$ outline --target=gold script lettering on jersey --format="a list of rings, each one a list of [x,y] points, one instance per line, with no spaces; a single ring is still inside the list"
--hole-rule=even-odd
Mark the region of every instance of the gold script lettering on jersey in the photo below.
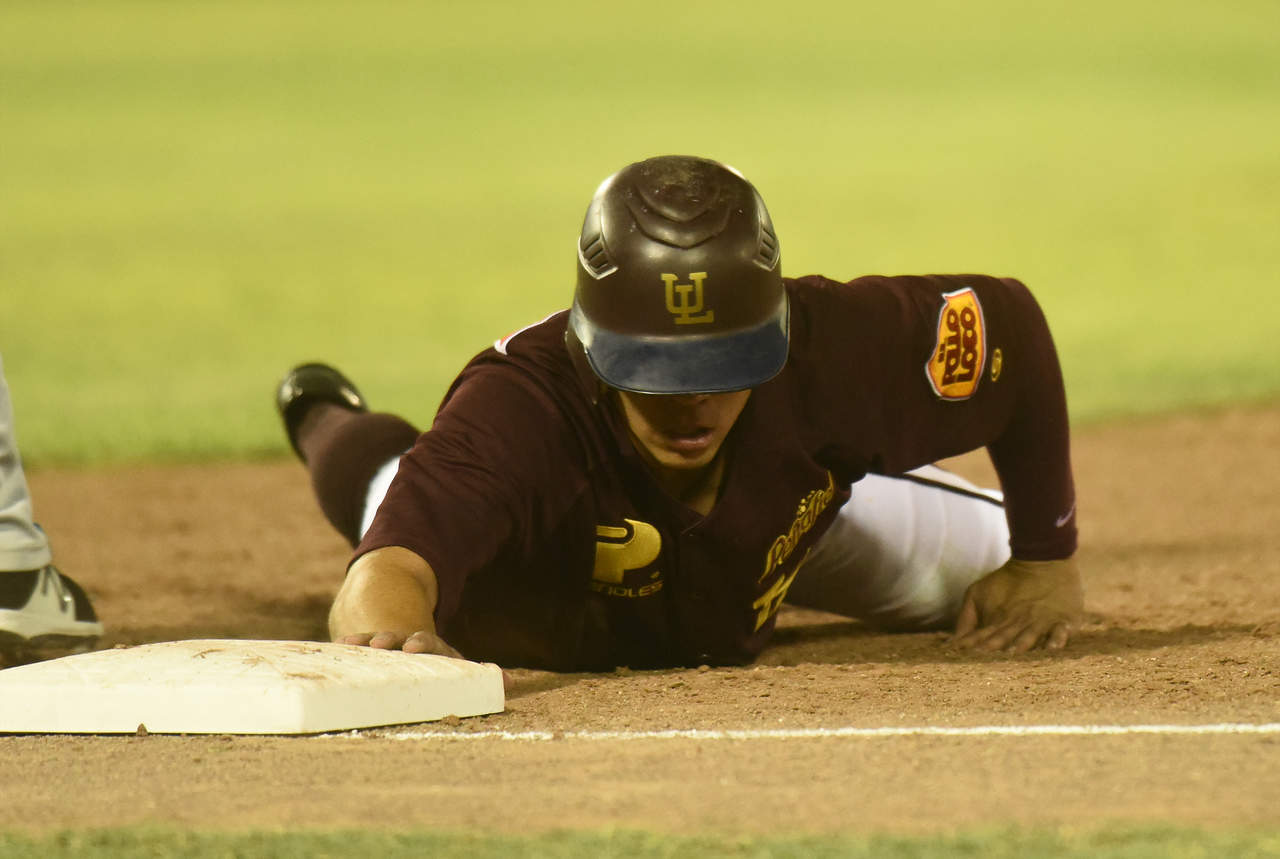
[[[812,490],[800,499],[793,522],[789,528],[775,539],[767,552],[763,572],[757,582],[761,585],[770,574],[780,569],[795,551],[804,535],[812,529],[818,518],[827,508],[833,499],[835,490],[833,474],[827,471],[827,486]],[[755,627],[757,631],[777,612],[798,572],[809,556],[810,548],[789,574],[779,575],[774,583],[751,605],[757,611]]]
[[[626,574],[643,571],[657,560],[661,550],[661,536],[654,526],[643,521],[624,519],[622,526],[598,525],[596,529],[597,538],[591,590],[611,596],[632,598],[652,595],[661,590],[663,586],[660,570],[651,570],[644,574],[630,576]]]
[[[810,491],[800,499],[794,519],[789,529],[774,540],[766,555],[764,570],[758,579],[760,584],[773,572],[786,562],[798,545],[802,537],[809,532],[820,515],[830,504],[834,496],[834,479],[832,474],[827,472],[828,481],[825,487]]]
[[[714,310],[704,310],[704,282],[707,277],[707,272],[694,272],[689,275],[690,283],[679,283],[677,274],[662,274],[661,278],[665,286],[666,309],[673,315],[674,321],[676,325],[714,323]]]
[[[754,631],[758,631],[780,608],[792,583],[812,553],[811,546],[795,567],[790,574],[779,576],[772,586],[763,594],[753,602],[752,606],[757,612]]]
[[[965,400],[975,393],[981,380],[986,356],[986,333],[982,309],[978,297],[971,287],[941,295],[945,302],[939,313],[936,345],[926,366],[926,373],[933,391],[939,398],[949,400]]]

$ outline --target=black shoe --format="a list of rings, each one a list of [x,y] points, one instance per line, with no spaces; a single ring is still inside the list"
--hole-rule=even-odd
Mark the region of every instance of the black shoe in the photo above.
[[[357,412],[368,412],[367,403],[351,381],[334,368],[321,363],[308,363],[297,366],[282,379],[276,391],[276,407],[282,418],[289,441],[295,452],[302,458],[296,435],[306,413],[312,405],[321,402],[329,403]]]
[[[87,650],[103,633],[103,629],[86,594],[78,584],[50,564],[40,569],[14,572],[0,572],[0,651]]]

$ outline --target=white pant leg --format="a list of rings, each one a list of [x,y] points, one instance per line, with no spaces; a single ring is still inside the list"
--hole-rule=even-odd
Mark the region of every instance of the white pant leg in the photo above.
[[[12,409],[8,387],[3,374],[3,364],[0,360],[0,571],[29,570],[43,567],[51,562],[51,554],[48,542],[42,530],[34,523],[31,501],[17,446]]]
[[[788,592],[787,602],[858,618],[880,627],[901,630],[938,628],[956,619],[966,588],[975,580],[1002,565],[1010,557],[1008,528],[999,492],[983,490],[957,476],[931,465],[896,478],[870,474],[852,487],[852,496],[813,550]]]
[[[362,515],[359,533],[362,539],[370,527],[378,509],[384,498],[392,481],[397,474],[401,457],[397,456],[386,463],[376,472],[369,485]]]

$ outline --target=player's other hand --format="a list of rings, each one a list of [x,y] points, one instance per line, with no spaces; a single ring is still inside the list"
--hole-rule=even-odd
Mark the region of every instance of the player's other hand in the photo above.
[[[389,631],[370,633],[347,634],[334,640],[338,643],[372,647],[376,649],[399,650],[413,654],[433,654],[463,659],[462,654],[433,632],[428,630],[420,630],[409,634],[401,632]]]
[[[1012,559],[1003,566],[973,583],[967,590],[951,642],[956,647],[995,651],[1024,652],[1035,648],[1060,649],[1066,645],[1083,614],[1083,588],[1079,571],[1073,558],[1050,561],[1027,561]]]

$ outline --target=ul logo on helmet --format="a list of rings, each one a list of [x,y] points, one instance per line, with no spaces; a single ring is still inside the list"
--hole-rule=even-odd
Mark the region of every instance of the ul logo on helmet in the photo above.
[[[704,294],[703,283],[707,276],[706,272],[693,272],[688,276],[692,283],[678,283],[678,276],[674,274],[662,274],[661,278],[665,285],[666,308],[673,316],[676,325],[714,323],[714,310],[704,310]]]

